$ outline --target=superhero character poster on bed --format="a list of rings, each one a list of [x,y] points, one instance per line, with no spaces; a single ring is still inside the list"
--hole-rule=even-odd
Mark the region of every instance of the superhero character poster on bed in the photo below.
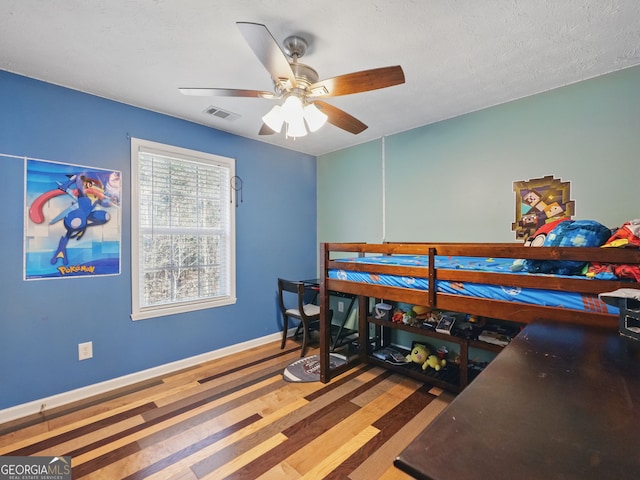
[[[24,252],[25,280],[108,275],[120,274],[121,227],[120,222],[121,172],[41,160],[25,159],[25,219]]]

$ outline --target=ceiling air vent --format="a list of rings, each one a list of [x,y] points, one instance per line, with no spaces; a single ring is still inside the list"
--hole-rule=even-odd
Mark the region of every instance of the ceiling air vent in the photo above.
[[[234,121],[241,116],[238,114],[227,111],[214,106],[208,106],[203,112],[203,113],[222,119],[229,121]]]

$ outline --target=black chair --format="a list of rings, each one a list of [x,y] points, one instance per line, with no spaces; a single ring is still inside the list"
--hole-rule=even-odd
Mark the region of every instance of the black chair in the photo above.
[[[282,338],[281,349],[284,349],[286,342],[288,330],[288,323],[289,317],[297,319],[300,323],[295,335],[296,337],[302,329],[303,335],[301,357],[305,357],[311,327],[319,325],[320,317],[320,307],[305,300],[308,292],[303,282],[286,280],[278,277],[279,306],[283,317],[283,334]]]

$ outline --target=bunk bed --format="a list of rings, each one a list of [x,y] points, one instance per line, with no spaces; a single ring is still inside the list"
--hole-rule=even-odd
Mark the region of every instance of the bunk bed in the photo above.
[[[617,267],[627,267],[636,271],[640,270],[640,248],[623,248],[527,247],[520,243],[392,243],[378,244],[356,243],[322,243],[320,247],[321,278],[320,293],[321,315],[320,333],[321,381],[326,383],[333,377],[353,367],[354,363],[370,361],[368,335],[370,309],[377,299],[425,306],[433,309],[459,312],[526,324],[540,319],[613,330],[618,328],[618,309],[605,304],[597,295],[622,288],[640,288],[639,278],[623,278],[610,274]],[[331,330],[327,320],[330,292],[353,295],[357,299],[359,344],[357,358],[336,369],[329,369],[329,355],[331,347]],[[549,273],[528,273],[527,269],[518,268],[523,262],[538,265],[573,262],[589,272],[590,276]],[[492,291],[500,294],[493,296]]]

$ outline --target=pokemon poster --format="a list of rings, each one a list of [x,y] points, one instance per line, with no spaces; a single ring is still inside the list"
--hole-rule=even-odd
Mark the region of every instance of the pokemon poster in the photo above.
[[[25,159],[25,219],[24,252],[25,280],[74,277],[90,277],[104,275],[116,275],[120,273],[121,232],[121,172],[41,160]]]

